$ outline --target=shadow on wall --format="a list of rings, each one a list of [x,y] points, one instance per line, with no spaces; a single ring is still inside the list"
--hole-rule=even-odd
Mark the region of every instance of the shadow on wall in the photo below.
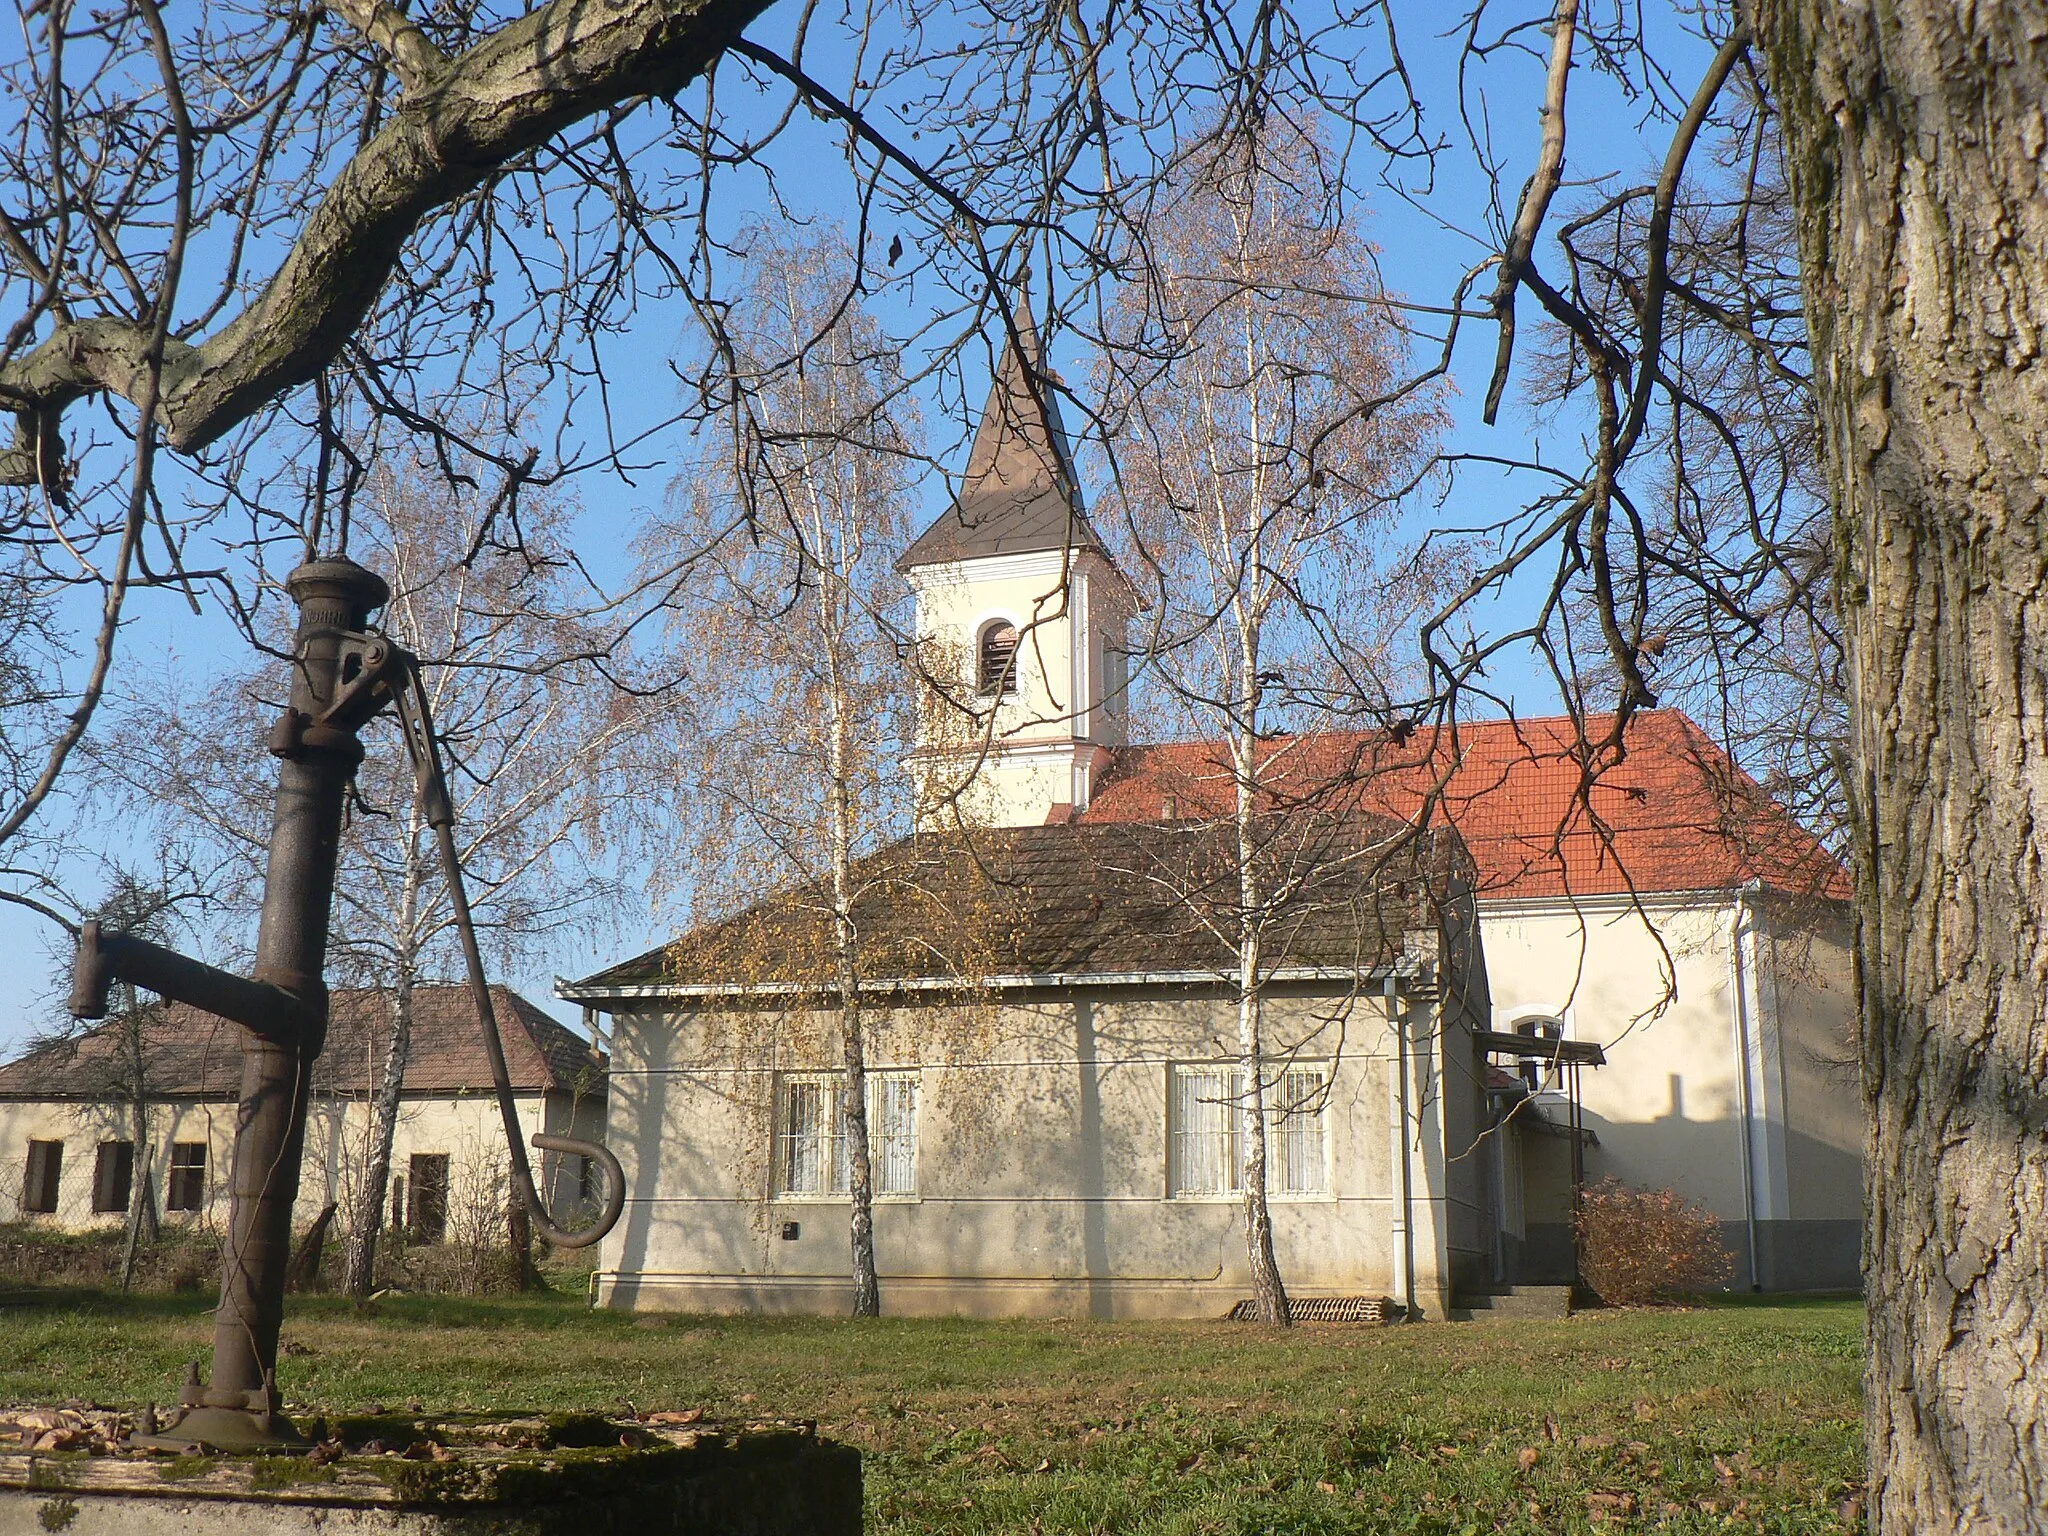
[[[1673,1075],[1668,1112],[1647,1122],[1619,1122],[1587,1110],[1583,1120],[1597,1142],[1587,1150],[1585,1176],[1589,1186],[1609,1177],[1640,1188],[1670,1188],[1713,1211],[1722,1221],[1723,1242],[1736,1259],[1736,1277],[1730,1289],[1776,1291],[1849,1290],[1861,1287],[1861,1218],[1758,1218],[1753,1266],[1743,1193],[1743,1122],[1738,1114],[1698,1120],[1686,1117],[1682,1079]],[[1532,1134],[1523,1139],[1525,1234],[1516,1278],[1524,1284],[1562,1284],[1572,1279],[1570,1144],[1566,1135]],[[1806,1180],[1826,1186],[1857,1166],[1857,1156],[1793,1128],[1782,1130],[1785,1159],[1795,1191]]]

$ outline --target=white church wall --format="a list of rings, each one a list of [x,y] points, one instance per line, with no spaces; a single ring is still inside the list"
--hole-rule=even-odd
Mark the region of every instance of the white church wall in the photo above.
[[[876,1068],[915,1067],[920,1095],[914,1196],[878,1199],[875,1237],[887,1312],[981,1315],[1216,1316],[1248,1291],[1238,1197],[1174,1193],[1168,1089],[1175,1066],[1217,1060],[1235,1029],[1226,1001],[1104,992],[968,1013],[926,1006],[894,1011],[870,1059]],[[629,1206],[600,1255],[600,1303],[667,1309],[841,1311],[850,1303],[846,1200],[787,1193],[776,1163],[778,1078],[824,1061],[824,1031],[789,1019],[777,1030],[716,1013],[621,1013],[615,1026],[610,1141],[629,1168]],[[1268,1029],[1335,1073],[1321,1120],[1325,1175],[1318,1193],[1274,1196],[1275,1240],[1282,1271],[1295,1294],[1399,1295],[1390,1041],[1376,995],[1344,1008],[1294,997],[1273,1000]],[[1420,1156],[1414,1171],[1418,1233],[1479,1226],[1473,1213],[1452,1211],[1439,1183],[1431,1200]],[[1449,1301],[1444,1244],[1419,1243],[1417,1299],[1436,1316]],[[1418,1105],[1418,1117],[1436,1133],[1437,1109]]]
[[[1717,1214],[1748,1284],[1750,1232],[1756,1230],[1759,1283],[1769,1289],[1853,1284],[1860,1206],[1860,1129],[1854,1122],[1854,1100],[1818,1063],[1840,1056],[1850,1002],[1840,920],[1802,922],[1796,941],[1801,969],[1789,965],[1795,941],[1751,934],[1733,896],[1646,897],[1640,911],[1621,898],[1482,904],[1484,939],[1496,1029],[1541,1016],[1560,1017],[1568,1038],[1600,1043],[1609,1064],[1582,1072],[1586,1121],[1599,1140],[1585,1158],[1589,1181],[1610,1175],[1632,1185],[1674,1189]],[[1531,1252],[1561,1243],[1569,1148],[1562,1141],[1528,1147]],[[1549,1113],[1564,1119],[1561,1097]]]

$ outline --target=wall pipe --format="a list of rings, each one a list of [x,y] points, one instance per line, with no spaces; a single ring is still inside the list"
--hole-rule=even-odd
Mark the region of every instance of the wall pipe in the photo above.
[[[1751,1045],[1751,1021],[1748,1014],[1748,980],[1743,958],[1743,929],[1749,903],[1749,892],[1746,888],[1737,895],[1730,919],[1730,978],[1733,1020],[1736,1032],[1739,1097],[1741,1116],[1740,1160],[1747,1245],[1748,1288],[1753,1292],[1761,1292],[1753,1146],[1754,1128]]]
[[[1390,972],[1383,980],[1383,991],[1388,1021],[1395,1039],[1396,1111],[1399,1146],[1401,1248],[1400,1266],[1404,1315],[1415,1312],[1416,1273],[1413,1222],[1412,1170],[1409,1125],[1408,1053],[1405,1020],[1400,1003],[1398,978]]]

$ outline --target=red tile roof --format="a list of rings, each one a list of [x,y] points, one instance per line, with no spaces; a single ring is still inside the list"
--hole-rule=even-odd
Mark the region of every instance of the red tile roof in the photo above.
[[[145,1072],[152,1096],[232,1101],[239,1096],[242,1067],[242,1034],[239,1026],[179,1003],[151,1015],[143,1027]],[[412,1048],[403,1086],[407,1095],[489,1091],[492,1081],[476,1011],[465,986],[429,985],[415,989]],[[606,1063],[585,1041],[509,988],[491,988],[512,1086],[523,1095],[552,1090],[603,1094]],[[108,1023],[0,1066],[0,1098],[105,1098],[126,1078],[119,1063],[120,1026]],[[364,1096],[381,1073],[390,1035],[391,995],[378,989],[336,989],[331,996],[329,1037],[315,1068],[314,1093]]]
[[[1344,733],[1276,739],[1265,747],[1276,802],[1341,803],[1457,828],[1479,870],[1481,898],[1504,899],[1729,890],[1757,881],[1780,892],[1847,900],[1849,879],[1834,856],[1679,710],[1639,712],[1628,726],[1623,752],[1588,755],[1569,716],[1475,721],[1398,741],[1388,733]],[[1121,750],[1081,820],[1121,823],[1162,819],[1170,799],[1178,819],[1218,816],[1231,804],[1232,782],[1225,745],[1214,741],[1141,746]],[[1611,730],[1612,716],[1593,716],[1585,724],[1585,738],[1597,743]]]

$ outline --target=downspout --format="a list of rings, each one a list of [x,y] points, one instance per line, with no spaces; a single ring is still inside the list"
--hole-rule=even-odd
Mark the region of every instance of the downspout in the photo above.
[[[1409,1123],[1408,1055],[1405,1022],[1399,1001],[1398,978],[1390,972],[1383,981],[1383,989],[1388,1021],[1394,1032],[1395,1044],[1396,1105],[1401,1197],[1399,1210],[1401,1299],[1405,1317],[1415,1311],[1416,1269],[1412,1219],[1412,1174]]]
[[[1750,894],[1746,888],[1737,895],[1731,915],[1730,938],[1730,979],[1738,1054],[1737,1058],[1741,1128],[1740,1142],[1743,1201],[1747,1241],[1749,1290],[1761,1292],[1754,1172],[1750,1021],[1747,1007],[1748,983],[1743,960],[1743,929]]]

